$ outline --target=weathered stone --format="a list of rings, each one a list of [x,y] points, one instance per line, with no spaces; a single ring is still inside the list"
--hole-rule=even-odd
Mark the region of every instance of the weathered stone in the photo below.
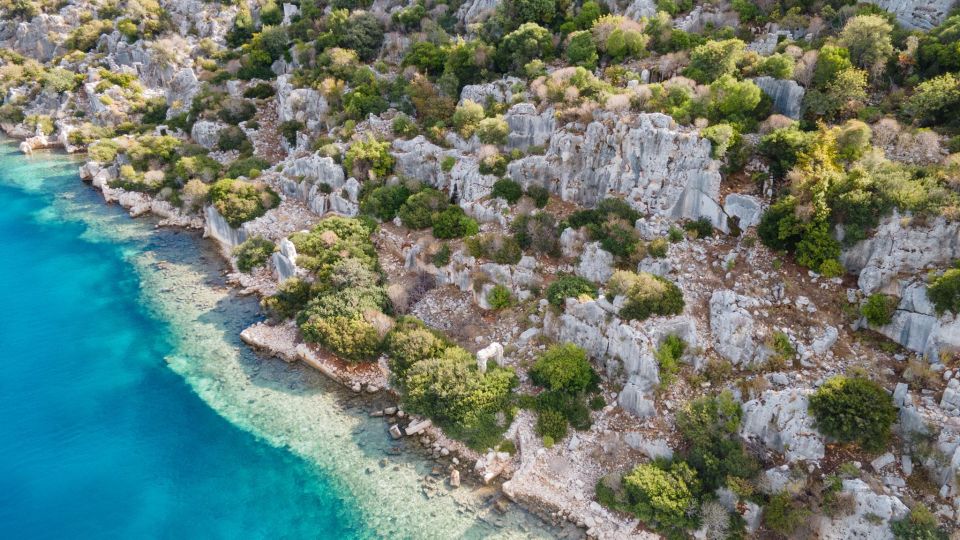
[[[606,251],[601,248],[599,242],[593,242],[585,245],[580,257],[580,261],[576,269],[576,274],[592,281],[599,283],[605,283],[613,274],[613,265],[614,259],[612,254]]]
[[[901,519],[907,515],[909,511],[902,501],[893,496],[874,493],[866,483],[859,479],[843,480],[842,493],[850,494],[855,500],[855,510],[851,515],[830,519],[825,517],[821,519],[818,537],[827,540],[870,539],[892,539],[893,535],[890,529],[890,521]]]
[[[777,79],[767,76],[753,78],[753,81],[760,89],[772,99],[774,111],[793,119],[799,119],[801,110],[801,106],[805,92],[804,88],[795,81],[782,79]]]
[[[710,322],[714,349],[722,356],[735,365],[748,366],[762,362],[770,353],[757,339],[754,319],[749,310],[757,307],[759,303],[756,299],[736,294],[731,290],[716,290],[712,295],[710,301]]]
[[[755,440],[764,444],[767,448],[782,453],[788,461],[816,461],[823,458],[825,449],[823,438],[814,428],[814,421],[808,410],[808,391],[794,389],[778,391],[767,390],[759,398],[743,404],[743,417],[740,434],[747,440]]]

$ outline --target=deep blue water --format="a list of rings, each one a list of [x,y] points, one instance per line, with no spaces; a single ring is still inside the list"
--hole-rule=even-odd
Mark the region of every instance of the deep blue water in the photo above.
[[[103,205],[99,195],[78,181],[75,163],[62,156],[22,157],[6,144],[0,145],[0,389],[0,538],[339,538],[365,536],[353,505],[336,494],[319,469],[286,451],[268,445],[219,416],[193,392],[188,384],[164,364],[174,344],[170,326],[142,305],[141,283],[130,261],[132,255],[153,250],[158,259],[203,259],[202,246],[194,235],[169,230],[105,241],[89,234],[90,215],[106,224],[130,221],[120,208]],[[255,320],[257,311],[249,305],[243,316]],[[153,226],[146,222],[135,226],[147,229]]]

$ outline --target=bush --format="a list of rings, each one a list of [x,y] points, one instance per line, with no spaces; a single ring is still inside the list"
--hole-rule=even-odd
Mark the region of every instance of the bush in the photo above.
[[[738,135],[736,130],[730,124],[722,123],[707,127],[701,130],[701,135],[712,143],[711,150],[711,156],[715,159],[723,159],[727,151],[733,144]]]
[[[243,98],[256,99],[263,99],[271,97],[275,95],[275,91],[272,85],[268,83],[260,83],[247,88],[243,93]]]
[[[677,373],[679,370],[679,362],[686,348],[686,343],[679,337],[675,335],[668,335],[657,349],[654,355],[659,365],[660,383],[660,388],[668,388],[676,379]]]
[[[706,218],[700,218],[693,221],[689,221],[684,224],[684,229],[689,232],[695,233],[696,238],[708,238],[713,236],[714,230],[712,222]]]
[[[398,113],[394,118],[391,124],[391,128],[394,134],[400,137],[408,138],[413,137],[419,132],[417,125],[407,114]]]
[[[613,296],[622,295],[626,296],[626,302],[618,314],[623,318],[629,320],[644,320],[653,315],[676,315],[683,311],[684,303],[682,291],[673,283],[665,278],[644,272],[636,273],[625,271],[615,271],[608,284],[608,294]]]
[[[532,199],[537,207],[538,208],[543,208],[549,203],[550,191],[545,187],[536,184],[528,186],[526,190],[526,195]]]
[[[427,188],[409,197],[398,210],[397,214],[400,218],[404,226],[413,229],[421,229],[433,226],[434,215],[444,211],[449,204],[445,195],[436,189]]]
[[[697,472],[705,490],[711,491],[726,484],[728,478],[750,478],[758,471],[758,465],[746,451],[738,434],[742,413],[741,407],[729,392],[724,392],[716,396],[704,397],[691,402],[677,414],[677,426],[681,434],[689,446],[687,461]]]
[[[891,522],[890,527],[895,540],[947,540],[949,536],[946,531],[939,527],[937,519],[923,504],[917,504],[911,511],[909,516],[903,519]]]
[[[844,442],[856,442],[868,451],[881,450],[889,438],[891,425],[898,415],[890,395],[878,384],[861,376],[849,377],[838,375],[825,382],[810,398],[809,407],[816,420],[818,428],[825,434]]]
[[[343,163],[345,170],[359,180],[385,178],[392,173],[395,161],[389,150],[391,145],[385,141],[381,142],[374,139],[371,136],[364,140],[353,143],[345,154]]]
[[[386,336],[384,342],[384,350],[389,357],[389,365],[392,373],[400,384],[404,383],[407,371],[418,362],[439,357],[449,345],[447,341],[428,328],[419,320],[407,317],[399,319],[394,327]]]
[[[301,122],[296,120],[290,120],[280,124],[279,129],[281,134],[285,138],[289,145],[293,146],[296,145],[298,132],[304,129],[305,125]]]
[[[503,285],[497,284],[490,291],[487,295],[486,300],[491,309],[498,310],[508,307],[512,304],[512,296],[510,290]]]
[[[586,390],[596,376],[590,364],[585,350],[573,344],[566,343],[554,345],[541,354],[530,371],[531,378],[537,384],[545,387],[553,391],[576,393]]]
[[[518,201],[523,196],[523,190],[519,183],[506,178],[503,178],[496,181],[492,187],[491,196],[495,198],[500,198],[512,204]]]
[[[866,302],[861,308],[861,313],[872,326],[883,326],[889,324],[892,320],[892,316],[897,306],[897,302],[894,298],[883,294],[878,293],[870,295]]]
[[[254,236],[249,238],[233,249],[233,254],[237,260],[237,267],[244,272],[248,272],[254,268],[265,264],[277,247],[274,243],[260,236]]]
[[[474,219],[466,215],[462,208],[450,205],[446,210],[433,215],[433,236],[440,239],[460,238],[474,235],[479,232],[479,225]]]
[[[239,180],[229,179],[222,179],[211,186],[209,197],[212,204],[228,223],[232,227],[237,228],[245,222],[261,216],[268,210],[276,206],[280,201],[279,196],[269,188],[262,184],[256,184]]]
[[[950,311],[956,314],[960,314],[960,265],[956,268],[948,269],[944,274],[935,279],[929,286],[927,290],[927,294],[934,306],[938,314]]]
[[[257,176],[256,172],[270,167],[270,163],[262,158],[252,157],[241,158],[234,161],[230,164],[224,174],[229,178],[237,178],[241,176],[252,178]],[[212,169],[213,164],[206,161],[203,162]]]
[[[229,98],[222,103],[217,115],[221,120],[228,124],[235,125],[249,120],[255,116],[257,109],[256,105],[252,102],[245,99]]]
[[[509,131],[509,126],[501,114],[493,118],[485,118],[479,122],[476,132],[480,142],[485,144],[500,145],[506,144]]]
[[[768,502],[764,505],[763,520],[765,525],[770,529],[784,536],[790,536],[807,518],[811,512],[792,499],[789,494],[782,492],[771,497]]]
[[[696,526],[695,510],[697,505],[695,494],[699,491],[699,483],[695,472],[683,462],[679,461],[669,464],[663,461],[657,461],[653,463],[638,465],[631,473],[623,478],[623,484],[626,491],[628,503],[638,519],[658,531],[667,533],[680,534],[686,529]]]
[[[541,212],[536,214],[523,214],[515,219],[510,226],[516,240],[522,249],[529,249],[536,253],[556,257],[561,255],[561,249],[559,241],[559,232],[555,218],[552,214]]]
[[[667,256],[669,243],[666,237],[661,237],[651,241],[647,247],[647,252],[651,257],[658,258],[663,258]]]
[[[449,244],[444,243],[437,251],[433,256],[431,261],[435,266],[440,267],[446,266],[450,262],[451,254],[451,249]]]
[[[690,55],[690,63],[683,74],[702,84],[708,84],[726,74],[735,74],[737,63],[743,56],[745,49],[745,44],[737,38],[723,41],[710,41],[693,49]]]
[[[504,71],[511,71],[515,73],[521,73],[524,66],[529,62],[535,59],[549,60],[553,55],[553,43],[550,31],[533,22],[527,22],[522,25],[502,38],[497,49],[496,62]]]
[[[475,132],[480,123],[485,117],[485,113],[482,105],[476,103],[471,100],[467,99],[463,104],[458,106],[454,112],[452,118],[453,125],[463,138],[470,138]]]
[[[566,418],[561,412],[551,409],[544,409],[538,412],[537,422],[535,427],[537,434],[544,438],[549,438],[553,441],[557,441],[561,440],[566,436],[568,424]]]
[[[281,320],[291,318],[304,308],[309,300],[310,296],[310,284],[300,278],[294,277],[288,279],[281,283],[276,294],[266,298],[262,301],[263,307],[274,317]]]
[[[559,278],[548,286],[546,293],[546,297],[550,304],[562,308],[565,304],[565,299],[571,297],[575,298],[586,295],[592,298],[596,298],[598,293],[598,288],[594,283],[582,277],[573,275],[566,275]]]
[[[216,149],[223,151],[227,151],[236,150],[243,154],[251,152],[253,148],[251,143],[242,129],[237,126],[230,126],[220,131]]]
[[[516,239],[512,237],[494,233],[475,235],[468,239],[465,244],[470,255],[474,257],[488,259],[499,264],[515,264],[519,262],[523,256],[522,251]]]
[[[380,349],[380,337],[375,327],[369,322],[363,318],[338,316],[327,318],[312,316],[300,325],[304,340],[309,343],[318,343],[345,360],[354,362],[369,361],[376,359]]]
[[[360,208],[362,213],[373,216],[382,221],[388,221],[393,220],[396,216],[398,211],[411,194],[410,189],[405,185],[400,183],[398,184],[379,186],[368,193],[361,203]]]
[[[591,71],[595,69],[599,59],[596,45],[593,39],[592,33],[588,31],[578,31],[570,34],[568,38],[566,53],[568,61],[571,65],[580,66]]]

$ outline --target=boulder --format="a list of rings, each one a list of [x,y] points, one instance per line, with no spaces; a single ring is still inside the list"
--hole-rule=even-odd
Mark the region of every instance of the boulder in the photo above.
[[[478,366],[482,372],[486,372],[488,361],[493,360],[498,366],[503,367],[504,363],[504,350],[502,345],[498,342],[494,342],[477,352],[477,360]]]
[[[757,340],[757,331],[755,322],[749,310],[759,307],[759,301],[753,298],[739,295],[731,290],[716,290],[712,295],[710,301],[710,322],[714,349],[722,356],[734,364],[740,366],[755,365],[763,361],[769,356],[769,352],[763,344]]]
[[[895,15],[898,22],[909,29],[929,30],[943,22],[954,5],[954,0],[865,0],[866,3],[874,4]]]
[[[220,132],[228,126],[222,122],[203,120],[197,120],[194,124],[191,130],[191,138],[198,144],[209,150],[215,148],[218,144]]]
[[[795,81],[791,80],[777,79],[767,76],[753,78],[753,82],[773,100],[773,110],[778,113],[796,120],[800,118],[801,108],[802,103],[805,92],[804,88]]]
[[[748,195],[733,193],[725,197],[724,206],[724,212],[731,218],[735,217],[739,219],[738,226],[743,230],[758,224],[763,212],[763,204],[758,198]]]
[[[533,104],[524,102],[512,106],[504,116],[509,128],[507,147],[511,149],[515,148],[524,150],[532,146],[542,147],[550,140],[556,125],[554,110],[549,108],[542,113],[538,113],[536,108]]]
[[[719,229],[728,232],[726,217],[719,203],[720,163],[710,157],[710,143],[693,132],[677,128],[670,117],[659,113],[628,115],[600,112],[584,129],[575,131],[570,127],[555,131],[544,154],[529,156],[510,162],[507,175],[524,186],[535,184],[544,186],[563,199],[590,207],[607,197],[622,197],[641,213],[651,213],[675,219],[696,219],[705,217]]]
[[[577,275],[598,283],[604,283],[612,277],[614,259],[612,254],[606,251],[601,248],[599,242],[592,242],[585,245],[581,255],[580,260],[575,270]]]
[[[740,433],[744,439],[761,443],[767,448],[783,454],[787,461],[817,461],[823,458],[825,449],[823,437],[814,429],[814,420],[808,411],[808,401],[809,391],[796,389],[777,391],[767,390],[757,399],[749,401],[743,405],[743,416]]]
[[[890,522],[904,517],[910,512],[901,500],[894,496],[876,493],[863,480],[857,479],[843,480],[842,493],[850,494],[855,500],[855,511],[850,515],[833,519],[821,517],[818,537],[825,540],[847,540],[851,539],[874,540],[892,539],[893,535],[890,529]]]
[[[520,88],[526,88],[526,83],[521,79],[514,77],[505,77],[499,80],[487,83],[472,85],[465,85],[461,91],[459,104],[463,104],[465,101],[469,100],[481,105],[485,106],[488,100],[492,100],[498,103],[508,103],[512,101],[514,95],[513,90],[515,87]],[[477,0],[472,4],[468,1],[461,6],[461,12],[464,8],[473,7],[488,0]]]

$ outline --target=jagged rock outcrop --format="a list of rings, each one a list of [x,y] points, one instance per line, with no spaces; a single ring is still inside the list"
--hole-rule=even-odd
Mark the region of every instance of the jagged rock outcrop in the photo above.
[[[769,351],[758,338],[758,329],[753,316],[750,311],[761,305],[757,299],[736,294],[733,290],[717,290],[712,295],[710,301],[710,321],[714,350],[735,365],[746,367],[760,363],[769,356]]]
[[[464,86],[461,91],[459,104],[463,104],[467,99],[481,105],[485,106],[489,100],[500,103],[510,103],[514,96],[514,88],[526,88],[525,82],[515,77],[509,76],[493,82]]]
[[[949,222],[941,216],[922,226],[913,226],[897,211],[881,220],[880,224],[870,237],[843,251],[840,258],[846,270],[859,275],[858,285],[865,294],[871,294],[891,285],[895,288],[894,279],[900,273],[914,274],[928,268],[943,266],[960,257],[960,222]]]
[[[585,245],[580,255],[580,259],[575,271],[577,275],[598,283],[604,283],[612,276],[614,259],[613,255],[601,248],[599,242],[592,242]]]
[[[919,29],[928,30],[940,24],[946,17],[955,3],[955,0],[863,0],[868,3],[874,4],[895,15],[899,23],[911,29]]]
[[[731,218],[737,217],[739,228],[744,229],[757,225],[762,217],[763,211],[763,202],[754,196],[732,193],[724,199],[724,212]]]
[[[170,82],[166,87],[165,92],[167,103],[170,107],[167,116],[169,117],[187,111],[192,104],[194,98],[200,90],[200,82],[193,69],[188,66],[177,71]]]
[[[332,211],[339,214],[350,216],[357,215],[358,207],[360,183],[354,178],[346,178],[342,167],[334,162],[332,158],[313,153],[308,155],[288,160],[279,179],[280,190],[287,196],[302,201],[310,210],[319,215]]]
[[[281,75],[277,78],[276,85],[277,110],[280,122],[285,122],[294,120],[302,122],[309,130],[316,131],[324,126],[329,107],[327,101],[321,93],[311,88],[294,88],[290,81],[290,75]]]
[[[843,480],[842,493],[851,494],[855,502],[854,512],[850,515],[831,519],[825,516],[821,517],[818,537],[825,540],[884,540],[893,538],[889,522],[903,518],[910,512],[905,504],[895,496],[875,493],[867,483],[859,479]]]
[[[212,238],[218,242],[226,249],[231,249],[246,240],[248,235],[243,226],[238,229],[231,227],[224,217],[211,205],[204,208],[205,225],[204,230],[204,237]]]
[[[653,354],[656,336],[660,331],[659,327],[681,318],[646,320],[643,327],[622,321],[616,314],[618,309],[603,298],[586,301],[568,298],[564,314],[557,316],[548,316],[544,325],[545,332],[559,341],[573,343],[583,348],[604,367],[607,377],[619,376],[625,384],[618,398],[618,404],[625,410],[642,418],[655,414],[653,394],[660,380],[658,366]]]
[[[759,398],[746,402],[743,406],[743,414],[740,434],[747,440],[761,443],[767,448],[782,454],[789,462],[800,461],[816,461],[823,458],[825,450],[824,439],[814,428],[814,420],[808,411],[808,398],[810,391],[793,389],[778,391],[766,390]]]
[[[510,162],[507,175],[525,186],[536,184],[543,185],[566,201],[592,206],[608,196],[621,196],[640,212],[657,214],[676,219],[705,217],[721,230],[728,231],[726,216],[718,201],[720,181],[719,162],[710,158],[710,143],[696,134],[678,129],[670,117],[659,113],[627,116],[602,113],[580,133],[567,128],[554,132],[545,155],[530,156]]]
[[[775,30],[777,31],[768,32],[747,45],[748,50],[756,52],[762,56],[768,56],[774,53],[778,44],[782,37],[788,39],[792,39],[792,33],[785,30]]]
[[[207,149],[212,149],[217,146],[219,139],[220,132],[228,126],[224,123],[216,121],[198,120],[193,125],[191,131],[191,138],[198,144]]]
[[[783,79],[777,79],[767,76],[753,78],[753,81],[760,89],[772,99],[774,111],[794,119],[800,119],[802,101],[806,90],[795,81]]]
[[[439,189],[447,190],[453,199],[462,202],[470,202],[488,196],[497,177],[480,173],[477,161],[474,157],[465,155],[455,150],[446,150],[430,142],[421,135],[409,140],[397,139],[393,141],[393,154],[396,159],[395,170],[398,174],[417,179]],[[457,161],[449,172],[443,171],[442,164],[444,157],[452,157]]]
[[[638,20],[643,17],[652,17],[656,15],[657,11],[657,3],[653,0],[605,0],[604,3],[612,13],[624,15],[628,18]]]
[[[890,324],[872,328],[908,349],[925,355],[932,361],[938,360],[941,351],[960,351],[960,319],[948,314],[938,316],[927,295],[927,285],[921,282],[907,280],[901,282],[899,294],[900,301],[892,316]]]
[[[542,113],[538,113],[536,108],[533,104],[524,102],[512,106],[504,116],[509,128],[507,143],[508,148],[526,149],[532,146],[542,147],[550,140],[556,125],[554,110],[549,108]]]
[[[297,261],[297,252],[293,243],[288,238],[282,238],[278,244],[278,251],[272,254],[271,258],[279,284],[288,279],[295,276],[297,272],[296,259]]]
[[[41,62],[48,62],[56,56],[66,52],[62,44],[66,37],[79,21],[75,16],[70,16],[74,10],[70,10],[67,17],[60,14],[52,14],[40,13],[28,21],[19,22],[14,20],[0,22],[0,48],[9,48]]]
[[[494,12],[499,3],[499,0],[466,0],[459,8],[456,14],[457,19],[464,25],[480,22]]]

